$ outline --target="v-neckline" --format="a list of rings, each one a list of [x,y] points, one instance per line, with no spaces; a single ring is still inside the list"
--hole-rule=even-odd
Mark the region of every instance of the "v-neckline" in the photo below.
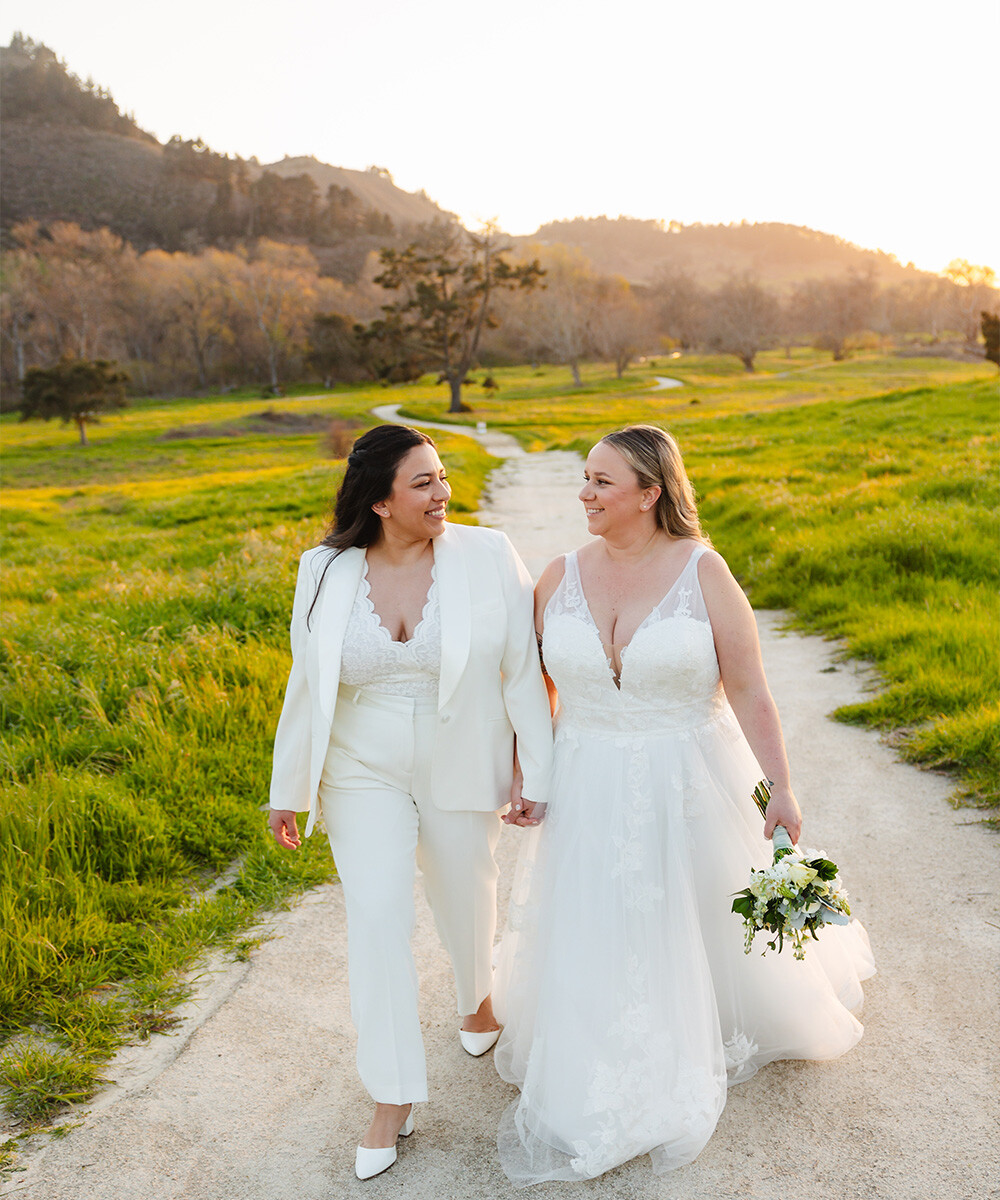
[[[668,589],[637,626],[629,640],[621,649],[619,656],[620,668],[616,673],[612,656],[608,654],[600,629],[592,612],[586,594],[579,565],[578,552],[573,551],[573,567],[583,606],[591,626],[596,635],[605,658],[612,681],[617,691],[621,692],[621,682],[625,665],[625,654],[637,636],[661,607],[683,579],[699,549],[700,543],[696,542],[683,566]]]
[[[419,619],[408,639],[402,640],[395,639],[388,628],[384,624],[380,615],[375,608],[371,595],[370,582],[368,572],[369,565],[367,555],[365,555],[361,578],[362,598],[377,628],[393,646],[408,647],[415,642],[419,633],[427,620],[429,607],[434,599],[437,580],[437,562],[436,557],[432,560],[431,579]]]

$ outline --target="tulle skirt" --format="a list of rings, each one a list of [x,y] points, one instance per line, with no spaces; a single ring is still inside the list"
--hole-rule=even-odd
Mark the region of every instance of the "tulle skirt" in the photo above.
[[[512,893],[507,929],[498,949],[494,1007],[505,1027],[494,1055],[499,1074],[522,1090],[503,1116],[497,1140],[503,1169],[514,1185],[590,1178],[648,1151],[655,1171],[664,1172],[691,1162],[708,1142],[724,1106],[727,1085],[745,1080],[770,1061],[786,1058],[831,1059],[850,1049],[860,1038],[861,981],[876,970],[861,924],[825,928],[800,962],[790,952],[761,954],[763,939],[746,955],[740,918],[731,912],[732,895],[747,885],[751,868],[769,865],[772,851],[751,794],[761,772],[729,708],[695,729],[631,737],[558,726],[552,800],[544,825],[525,833]]]

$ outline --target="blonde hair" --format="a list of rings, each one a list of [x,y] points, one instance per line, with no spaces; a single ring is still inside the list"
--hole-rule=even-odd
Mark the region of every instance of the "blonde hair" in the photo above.
[[[642,424],[630,426],[606,435],[602,440],[620,453],[637,477],[641,488],[659,487],[661,491],[656,506],[655,513],[658,525],[674,537],[693,538],[710,546],[710,540],[701,528],[693,489],[687,475],[677,443],[669,433],[653,425]]]

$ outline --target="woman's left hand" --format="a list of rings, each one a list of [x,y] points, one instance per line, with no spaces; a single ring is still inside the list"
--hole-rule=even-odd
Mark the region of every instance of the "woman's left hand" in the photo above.
[[[764,831],[765,837],[770,839],[777,825],[784,826],[793,844],[797,843],[801,834],[802,816],[796,799],[789,786],[773,785],[770,790],[770,799],[767,806]]]

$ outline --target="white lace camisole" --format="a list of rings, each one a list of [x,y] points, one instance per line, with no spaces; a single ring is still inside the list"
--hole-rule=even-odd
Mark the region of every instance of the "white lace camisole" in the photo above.
[[[441,620],[435,564],[421,618],[408,642],[396,642],[377,616],[371,599],[367,559],[346,629],[342,653],[340,679],[341,683],[379,693],[419,699],[434,699],[438,693],[441,653]]]

